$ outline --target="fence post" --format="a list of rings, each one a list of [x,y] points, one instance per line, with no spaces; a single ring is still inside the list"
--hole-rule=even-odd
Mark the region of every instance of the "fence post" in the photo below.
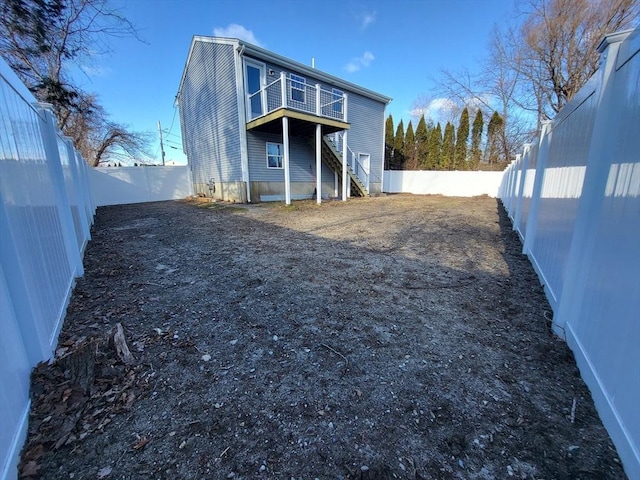
[[[530,144],[525,144],[521,159],[522,159],[520,167],[520,176],[518,184],[515,191],[516,199],[516,210],[513,225],[513,229],[517,231],[520,236],[520,225],[522,214],[522,206],[527,167],[530,154]]]
[[[47,160],[46,162],[51,175],[58,214],[60,220],[63,239],[70,269],[74,277],[80,277],[84,272],[80,252],[75,235],[75,230],[68,199],[57,141],[56,120],[51,110],[51,105],[44,103],[36,103],[36,107],[40,114],[39,119],[40,131]]]
[[[64,139],[67,150],[67,154],[73,178],[73,189],[75,197],[74,199],[77,210],[76,214],[82,230],[82,242],[77,244],[81,252],[84,248],[85,242],[89,240],[90,235],[89,230],[89,223],[87,217],[84,213],[86,211],[85,206],[85,198],[82,177],[75,149],[71,138],[65,137]]]

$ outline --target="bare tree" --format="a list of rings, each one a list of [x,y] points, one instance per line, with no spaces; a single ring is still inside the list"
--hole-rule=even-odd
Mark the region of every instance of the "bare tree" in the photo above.
[[[640,7],[636,0],[530,0],[523,9],[526,18],[518,30],[517,43],[519,62],[511,66],[525,78],[537,108],[539,120],[551,118],[571,99],[597,70],[599,58],[596,48],[605,35],[633,26],[638,22]]]
[[[437,83],[437,90],[440,95],[453,99],[463,108],[467,108],[471,116],[480,110],[485,118],[490,118],[495,110],[503,120],[495,134],[496,144],[492,147],[498,149],[504,161],[509,161],[531,135],[534,126],[532,121],[520,112],[518,99],[520,93],[519,88],[520,72],[512,66],[518,64],[519,58],[517,54],[505,40],[500,31],[495,26],[490,40],[488,55],[477,74],[471,74],[468,69],[457,72],[442,69],[441,74],[442,78]]]
[[[125,152],[137,155],[143,151],[148,141],[146,135],[138,132],[131,132],[121,125],[114,126],[99,103],[96,95],[85,92],[74,81],[70,73],[71,65],[81,68],[90,66],[93,58],[109,52],[107,41],[108,37],[138,36],[134,26],[115,9],[110,7],[108,0],[1,0],[0,5],[0,53],[38,99],[53,105],[61,130],[73,139],[78,149],[91,165],[96,165],[116,152]],[[108,135],[108,131],[117,131],[118,135]]]
[[[517,18],[522,19],[518,25],[502,28],[494,27],[490,39],[488,53],[477,74],[472,73],[467,69],[459,71],[442,70],[435,90],[438,95],[454,102],[462,108],[467,107],[472,116],[479,108],[485,118],[490,118],[495,110],[502,119],[498,131],[492,132],[492,159],[498,155],[507,162],[537,130],[541,121],[551,118],[569,101],[597,70],[599,58],[596,47],[605,35],[638,24],[640,5],[636,0],[522,0]]]

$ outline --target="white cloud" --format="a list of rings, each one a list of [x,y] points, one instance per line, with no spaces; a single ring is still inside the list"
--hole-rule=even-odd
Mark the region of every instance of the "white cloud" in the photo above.
[[[242,40],[257,46],[263,47],[264,45],[255,37],[254,33],[243,26],[238,24],[233,23],[225,27],[215,27],[213,30],[214,36],[218,37],[235,38]]]
[[[344,67],[347,72],[351,73],[356,72],[364,68],[368,67],[375,58],[373,54],[369,51],[365,51],[362,56],[353,59],[348,63]]]
[[[361,20],[361,30],[365,30],[368,26],[375,22],[377,13],[378,12],[374,11],[370,13],[364,13],[361,17],[360,22]]]

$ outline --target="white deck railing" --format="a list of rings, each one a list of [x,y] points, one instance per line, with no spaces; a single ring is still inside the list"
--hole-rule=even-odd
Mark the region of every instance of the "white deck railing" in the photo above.
[[[312,85],[293,79],[282,71],[280,77],[254,93],[247,95],[247,117],[250,121],[266,115],[280,108],[286,108],[303,112],[318,116],[346,122],[347,116],[347,96],[343,91],[327,89],[318,84]]]

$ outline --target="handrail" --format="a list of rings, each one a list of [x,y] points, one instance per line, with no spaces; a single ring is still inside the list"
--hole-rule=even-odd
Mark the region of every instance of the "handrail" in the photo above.
[[[362,164],[359,162],[355,153],[347,144],[348,157],[351,157],[351,161],[347,160],[348,164],[352,171],[364,185],[368,193],[370,180],[372,176],[377,180],[380,181],[379,177],[370,171],[366,171]],[[339,131],[329,135],[327,135],[336,148],[336,149],[340,154],[342,152],[343,138],[343,133]]]
[[[251,94],[247,94],[248,117],[250,121],[268,114],[279,108],[283,107],[341,121],[346,121],[347,97],[345,93],[340,94],[319,85],[313,85],[293,80],[283,72],[280,77]],[[260,114],[251,111],[251,105],[255,102],[255,98],[260,98]],[[301,98],[294,98],[293,91],[301,91]],[[283,78],[285,82],[284,89],[282,84]]]

